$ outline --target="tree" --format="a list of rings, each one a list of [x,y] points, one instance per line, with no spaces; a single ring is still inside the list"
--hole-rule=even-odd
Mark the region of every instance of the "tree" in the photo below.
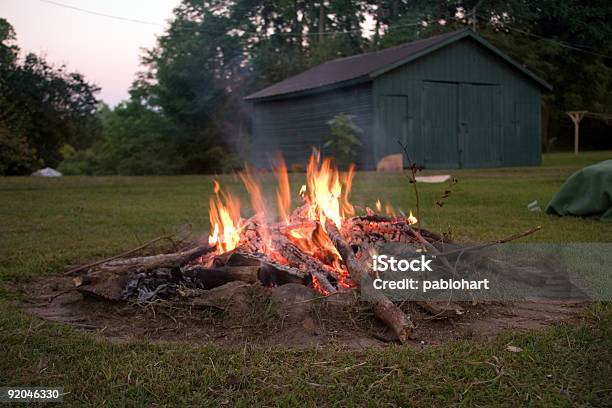
[[[113,111],[105,105],[99,112],[103,126],[102,138],[90,148],[71,154],[61,163],[60,170],[67,174],[112,175],[176,174],[183,170],[183,163],[175,145],[175,139],[179,130],[170,121],[159,113],[148,108],[133,100],[119,104]]]
[[[6,136],[3,140],[20,141],[12,144],[13,148],[20,146],[27,150],[24,157],[34,154],[37,160],[28,162],[32,165],[37,163],[55,167],[61,160],[60,148],[67,143],[79,148],[91,145],[99,132],[99,124],[96,115],[98,101],[94,95],[99,89],[86,81],[84,77],[78,73],[68,72],[64,66],[54,67],[47,63],[43,58],[31,53],[26,54],[21,60],[19,56],[19,48],[14,44],[15,36],[12,26],[5,19],[0,19],[0,124],[3,128]],[[21,165],[19,173],[27,173],[32,169]]]
[[[336,160],[339,168],[348,168],[350,164],[356,161],[361,144],[361,137],[363,133],[362,129],[354,123],[354,115],[340,114],[329,121],[330,133],[324,147]]]

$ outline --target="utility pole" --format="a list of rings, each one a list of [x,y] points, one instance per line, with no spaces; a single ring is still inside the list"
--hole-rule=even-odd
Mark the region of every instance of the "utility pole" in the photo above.
[[[581,121],[584,117],[587,112],[585,111],[569,111],[567,113],[573,121],[574,125],[574,152],[577,156],[579,152],[579,125]]]
[[[479,6],[482,4],[483,0],[479,0],[477,4],[473,7],[471,14],[472,14],[472,29],[475,33],[477,30],[477,17],[476,13]]]
[[[320,0],[319,21],[319,35],[318,33],[319,42],[323,42],[325,23],[325,9],[324,0]]]

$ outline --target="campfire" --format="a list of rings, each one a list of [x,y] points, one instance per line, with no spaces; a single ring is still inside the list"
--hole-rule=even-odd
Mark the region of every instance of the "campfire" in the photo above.
[[[147,245],[120,255],[70,270],[68,274],[86,273],[75,278],[75,284],[81,292],[113,300],[136,299],[139,303],[180,296],[201,296],[207,291],[237,282],[274,288],[289,284],[309,286],[322,298],[349,292],[361,292],[369,301],[375,316],[387,325],[402,343],[412,336],[414,325],[408,315],[382,292],[373,289],[371,259],[381,245],[398,242],[433,255],[442,255],[438,249],[443,240],[436,234],[418,227],[418,220],[411,212],[396,214],[392,204],[376,201],[374,210],[367,208],[357,210],[349,201],[355,170],[352,166],[345,172],[338,171],[332,160],[314,152],[310,158],[306,173],[306,182],[300,189],[294,205],[286,164],[281,156],[277,157],[274,169],[277,186],[274,206],[267,202],[253,172],[248,167],[240,176],[248,192],[253,216],[244,219],[239,198],[226,190],[218,181],[214,181],[214,193],[210,199],[210,234],[199,242],[183,244],[180,251],[158,255],[130,257]],[[456,272],[443,255],[439,260],[456,276]],[[421,303],[434,314],[444,313],[430,304]]]

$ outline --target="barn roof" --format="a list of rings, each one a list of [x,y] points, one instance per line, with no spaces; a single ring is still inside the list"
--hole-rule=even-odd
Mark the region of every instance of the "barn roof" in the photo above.
[[[428,54],[440,48],[467,37],[471,37],[544,88],[548,90],[552,89],[551,85],[530,71],[469,29],[463,29],[377,51],[336,59],[321,64],[299,74],[286,79],[245,97],[246,100],[253,100],[294,96],[313,91],[322,91],[333,88],[366,82],[390,70]]]

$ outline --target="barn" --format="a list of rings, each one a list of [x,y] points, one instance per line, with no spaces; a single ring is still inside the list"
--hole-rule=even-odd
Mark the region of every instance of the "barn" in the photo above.
[[[355,123],[363,130],[362,144],[357,164],[361,170],[374,169],[381,158],[401,152],[397,139],[406,145],[414,161],[429,168],[465,168],[536,165],[541,162],[541,136],[540,113],[542,92],[552,89],[550,85],[470,30],[460,30],[382,50],[329,61],[247,96],[252,108],[252,162],[259,167],[268,167],[270,152],[282,151],[289,165],[305,163],[312,147],[321,147],[329,133],[328,121],[340,113],[353,115]]]

